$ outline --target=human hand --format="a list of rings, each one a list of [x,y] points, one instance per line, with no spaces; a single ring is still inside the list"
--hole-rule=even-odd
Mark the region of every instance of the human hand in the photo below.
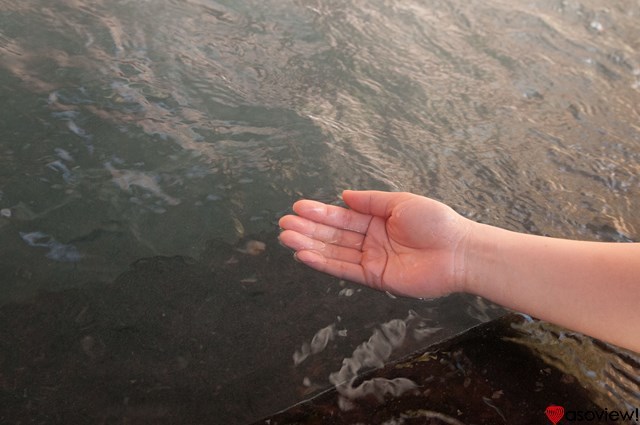
[[[409,193],[380,192],[376,191],[343,191],[343,199],[350,209],[329,205],[314,201],[304,200],[296,202],[293,207],[297,215],[288,215],[281,218],[279,224],[282,229],[280,240],[284,245],[295,250],[297,259],[310,267],[332,275],[396,294],[421,298],[441,296],[459,290],[463,286],[466,241],[473,225],[472,221],[465,219],[446,205],[428,198]]]

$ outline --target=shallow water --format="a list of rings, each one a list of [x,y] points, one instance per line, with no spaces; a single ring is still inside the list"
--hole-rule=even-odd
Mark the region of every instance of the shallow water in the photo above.
[[[344,187],[413,191],[442,200],[472,219],[524,232],[592,240],[627,241],[640,239],[640,26],[640,5],[632,1],[539,1],[516,4],[506,1],[361,2],[319,1],[176,1],[0,0],[0,304],[13,308],[20,303],[43,304],[42,293],[62,293],[67,297],[94,296],[115,285],[137,260],[162,256],[181,256],[211,272],[211,288],[203,297],[216,313],[198,320],[236,321],[240,324],[215,330],[204,345],[226,344],[214,360],[241,392],[239,357],[247,364],[259,364],[265,352],[277,353],[264,374],[265,382],[294,366],[297,376],[278,403],[242,409],[248,421],[328,386],[343,359],[387,326],[408,327],[405,348],[394,347],[383,362],[501,313],[475,297],[456,297],[427,303],[400,301],[303,270],[276,244],[277,220],[301,196],[335,203]],[[241,251],[249,238],[267,242],[266,250],[255,258]],[[273,332],[274,338],[260,339],[250,315],[261,319],[260,332]],[[139,287],[151,290],[148,274],[138,273]],[[328,350],[336,350],[333,359],[308,363]],[[180,270],[163,265],[190,284]],[[226,383],[210,384],[223,394]],[[112,294],[113,307],[124,300]],[[68,313],[76,318],[85,305]],[[160,297],[162,311],[171,301]],[[288,296],[297,303],[282,307]],[[235,310],[221,306],[231,299]]]

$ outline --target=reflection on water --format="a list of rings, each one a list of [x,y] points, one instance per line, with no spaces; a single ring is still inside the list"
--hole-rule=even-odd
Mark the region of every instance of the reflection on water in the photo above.
[[[0,304],[12,308],[41,292],[102,293],[138,259],[178,255],[223,271],[210,279],[233,295],[235,306],[252,305],[252,314],[286,336],[264,344],[284,344],[273,364],[291,364],[291,354],[297,352],[293,383],[300,396],[328,387],[341,359],[360,359],[359,348],[370,347],[379,360],[358,360],[349,370],[373,366],[499,314],[493,307],[471,296],[424,302],[387,299],[333,280],[322,280],[322,290],[308,288],[313,272],[302,272],[286,291],[273,289],[296,273],[289,257],[274,247],[245,246],[250,237],[262,242],[275,238],[277,220],[299,196],[334,202],[343,187],[414,191],[440,199],[471,218],[515,230],[580,239],[627,241],[639,239],[640,175],[640,51],[639,4],[626,0],[541,0],[519,4],[506,1],[377,1],[348,3],[330,0],[264,2],[195,0],[176,1],[0,0],[0,258]],[[391,344],[383,326],[403,322],[407,328],[402,345]],[[217,353],[222,365],[248,347],[219,329],[234,350]],[[284,303],[274,295],[300,300],[275,320],[268,315]],[[110,347],[93,336],[79,344],[89,352],[106,350]],[[264,405],[246,414],[250,419],[269,413]],[[277,268],[279,275],[262,276],[261,267]],[[243,259],[255,247],[255,262]],[[403,385],[384,383],[395,391]]]
[[[637,423],[639,418],[637,377],[640,372],[637,355],[615,348],[519,314],[510,314],[478,326],[453,338],[430,346],[401,360],[388,363],[359,377],[355,388],[339,386],[260,421],[255,424],[350,424],[359,423],[394,424],[497,424],[501,423],[530,424],[547,423],[547,410],[551,404],[564,411],[563,422],[589,421]]]
[[[49,248],[49,251],[46,255],[46,257],[56,261],[67,262],[76,262],[81,260],[82,254],[72,245],[66,245],[57,241],[50,236],[41,232],[37,232],[26,233],[20,232],[21,237],[29,246],[36,247],[42,247]]]
[[[364,397],[368,395],[375,395],[382,401],[387,394],[397,396],[408,390],[416,388],[416,384],[407,379],[401,378],[390,380],[384,379],[368,380],[355,387],[354,383],[360,373],[367,368],[381,368],[389,359],[394,349],[403,344],[406,335],[407,327],[405,320],[394,319],[381,325],[379,329],[375,329],[368,341],[358,346],[354,351],[351,357],[344,359],[340,370],[331,374],[329,379],[346,399],[352,399]]]

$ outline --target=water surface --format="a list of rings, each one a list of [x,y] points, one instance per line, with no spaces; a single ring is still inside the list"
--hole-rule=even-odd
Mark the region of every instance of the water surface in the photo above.
[[[126,417],[132,410],[162,417],[187,405],[172,397],[139,396],[172,385],[171,376],[182,376],[184,388],[197,371],[202,389],[215,389],[192,402],[240,422],[256,419],[332,385],[330,376],[365,342],[389,328],[403,336],[380,361],[384,362],[501,314],[484,300],[457,296],[429,302],[398,300],[314,273],[293,263],[288,253],[276,243],[277,221],[301,196],[336,203],[344,187],[412,191],[442,200],[470,218],[514,230],[560,237],[623,242],[640,238],[640,175],[640,6],[634,1],[538,1],[516,4],[506,1],[245,1],[169,0],[143,1],[30,0],[0,2],[0,304],[17,332],[5,324],[4,369],[17,383],[20,366],[40,376],[60,363],[21,365],[14,355],[15,344],[37,344],[43,358],[69,355],[81,363],[111,358],[110,370],[129,360],[114,353],[141,346],[137,365],[99,393],[101,414]],[[266,243],[266,250],[252,257],[244,245],[253,238]],[[138,331],[142,340],[107,337],[124,329]],[[156,355],[169,365],[157,376],[149,360]],[[260,370],[260,384],[249,385],[245,369]],[[59,329],[75,329],[47,343],[53,324]],[[41,383],[36,399],[56,403]],[[3,391],[20,392],[22,383]],[[171,326],[156,321],[171,316]]]

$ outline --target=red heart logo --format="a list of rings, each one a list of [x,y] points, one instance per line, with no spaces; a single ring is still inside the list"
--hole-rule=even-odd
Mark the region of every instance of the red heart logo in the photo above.
[[[549,405],[546,409],[545,411],[546,415],[551,422],[555,425],[561,420],[564,415],[565,412],[564,407],[555,405]]]

